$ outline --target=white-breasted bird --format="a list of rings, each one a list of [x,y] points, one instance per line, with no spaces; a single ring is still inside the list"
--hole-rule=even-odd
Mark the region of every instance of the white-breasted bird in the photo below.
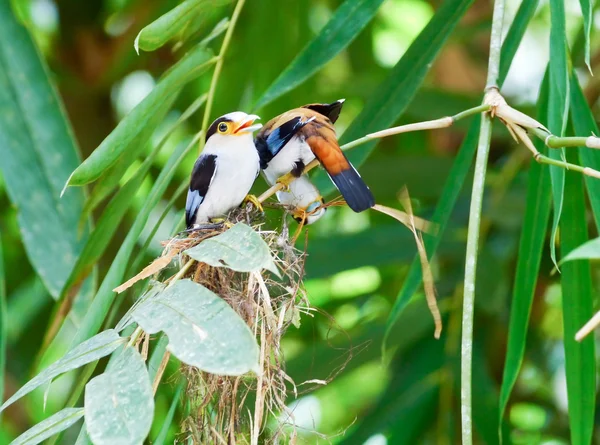
[[[236,111],[225,115],[215,120],[207,130],[204,149],[195,164],[191,176],[186,203],[186,223],[188,230],[207,222],[214,218],[226,216],[231,210],[239,206],[245,198],[256,203],[256,199],[248,194],[260,170],[259,156],[253,141],[252,133],[263,126],[259,124],[253,125],[258,116]]]
[[[272,184],[278,182],[290,187],[293,185],[292,179],[302,177],[305,166],[316,158],[324,168],[350,208],[356,212],[360,212],[372,207],[375,203],[373,195],[356,170],[350,163],[339,146],[333,125],[339,116],[344,99],[328,104],[311,104],[290,110],[270,120],[255,137],[255,144],[260,156],[261,167],[268,182]],[[307,190],[310,182],[307,177],[304,185]],[[317,190],[310,184],[314,189],[315,197],[321,197]]]

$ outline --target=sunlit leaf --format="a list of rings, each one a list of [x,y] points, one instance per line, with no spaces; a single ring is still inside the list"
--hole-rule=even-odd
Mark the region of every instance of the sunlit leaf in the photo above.
[[[360,32],[366,26],[376,13],[383,0],[346,0],[336,11],[330,20],[320,32],[318,36],[314,38],[279,76],[256,103],[255,108],[261,108],[299,85],[315,73],[326,63],[352,42]]]
[[[592,70],[590,62],[590,47],[591,31],[593,23],[593,9],[591,0],[580,0],[580,4],[583,17],[584,24],[585,44],[585,62],[591,73]]]
[[[221,375],[240,375],[250,371],[259,372],[258,361],[259,350],[254,336],[246,324],[234,310],[221,298],[201,285],[186,279],[178,281],[164,291],[145,301],[133,312],[132,317],[147,333],[154,334],[163,330],[169,339],[168,350],[181,361],[204,371]]]
[[[31,263],[52,296],[57,297],[78,255],[82,239],[78,239],[77,226],[83,203],[82,190],[74,191],[59,199],[60,191],[69,174],[79,163],[77,151],[71,132],[55,91],[49,81],[46,68],[25,28],[16,21],[12,13],[10,2],[0,2],[0,169],[8,196],[18,211],[17,215],[23,243]]]
[[[197,31],[199,27],[205,25],[205,21],[204,17],[210,9],[224,5],[231,2],[231,0],[186,0],[142,29],[137,36],[134,43],[134,48],[138,54],[140,50],[147,51],[152,51],[163,46],[182,31],[193,32]],[[193,31],[189,30],[191,27]]]
[[[279,273],[274,263],[269,247],[258,233],[250,227],[242,223],[238,223],[231,228],[218,236],[207,239],[192,248],[184,252],[192,258],[215,267],[226,267],[239,272],[248,272],[259,271],[264,268],[278,275]]]
[[[576,248],[572,250],[561,260],[560,264],[565,264],[563,263],[576,260],[591,259],[600,259],[600,238],[596,238],[588,241]]]
[[[87,432],[94,445],[131,445],[142,444],[150,430],[154,414],[154,403],[152,387],[144,361],[135,348],[128,346],[119,355],[114,362],[110,364],[105,372],[91,380],[85,387],[85,420]]]
[[[25,395],[42,385],[49,382],[59,375],[82,366],[106,356],[110,354],[127,340],[122,338],[113,329],[104,331],[75,347],[60,359],[45,369],[22,387],[0,407],[1,411]]]
[[[199,76],[210,67],[215,60],[210,51],[202,46],[196,46],[164,74],[162,78],[152,91],[126,116],[121,120],[117,126],[85,161],[75,169],[69,178],[67,186],[81,186],[98,179],[107,169],[113,165],[130,145],[146,127],[156,113],[166,113],[165,104],[188,82]]]
[[[84,414],[83,408],[66,408],[37,424],[19,436],[8,445],[35,445],[40,443],[58,433],[65,430],[78,421]]]

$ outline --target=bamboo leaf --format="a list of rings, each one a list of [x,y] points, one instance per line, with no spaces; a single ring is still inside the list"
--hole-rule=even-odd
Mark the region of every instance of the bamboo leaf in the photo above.
[[[190,28],[197,30],[206,24],[205,15],[212,9],[230,3],[232,0],[186,0],[142,29],[137,36],[134,43],[134,47],[138,55],[140,49],[144,51],[153,51],[163,46],[183,30],[190,32]]]
[[[571,444],[587,444],[592,443],[595,415],[596,365],[594,336],[588,336],[580,342],[575,341],[575,334],[593,315],[593,303],[591,273],[589,261],[566,262],[562,267],[561,279],[565,358]],[[564,257],[588,239],[587,227],[585,217],[586,211],[582,176],[574,172],[566,173],[565,192],[564,214],[561,223],[561,252]],[[567,160],[573,162],[577,155],[570,150],[567,154]]]
[[[156,114],[164,114],[167,110],[164,105],[176,95],[184,85],[206,71],[215,61],[210,50],[199,45],[194,48],[165,73],[163,77],[155,87],[117,126],[85,161],[74,170],[65,186],[81,186],[97,180],[105,171],[116,163],[119,158],[130,146],[132,142],[141,143],[138,137],[144,130]]]
[[[513,388],[516,382],[522,363],[524,355],[530,315],[537,281],[550,212],[551,203],[549,171],[546,167],[531,161],[530,165],[525,214],[523,221],[513,292],[509,323],[507,348],[500,394],[499,411],[499,423],[502,424],[503,417]],[[540,112],[547,108],[547,88],[540,100]],[[544,147],[539,141],[536,148],[543,153]],[[504,431],[498,431],[501,437]]]
[[[84,408],[65,408],[34,426],[19,436],[8,445],[35,445],[40,443],[58,433],[67,429],[79,420],[84,414]]]
[[[254,108],[258,109],[275,100],[302,83],[315,73],[325,64],[350,44],[360,32],[370,21],[376,13],[383,0],[346,0],[336,11],[325,27],[321,31],[318,36],[314,38],[278,77],[257,102]]]
[[[591,0],[580,0],[580,7],[581,7],[584,25],[585,51],[585,62],[591,74],[592,70],[590,62],[590,47],[591,31],[593,23],[593,9]]]
[[[561,260],[560,265],[570,261],[586,259],[600,259],[600,238],[595,238],[597,239],[590,240],[577,247],[572,250]]]
[[[238,223],[223,233],[215,237],[207,239],[192,248],[185,251],[186,254],[197,261],[206,263],[214,267],[226,267],[239,272],[252,272],[266,269],[279,275],[268,246],[260,235],[248,225],[242,223]]]
[[[45,369],[22,387],[0,407],[0,412],[25,395],[42,385],[49,382],[59,375],[99,359],[111,353],[124,343],[125,339],[121,338],[115,330],[108,330],[102,332],[77,346],[60,359]]]
[[[548,129],[555,135],[564,136],[568,119],[569,105],[569,88],[568,63],[564,0],[550,0],[551,23],[550,38],[550,55],[549,68],[550,84],[548,118]],[[550,243],[552,261],[557,265],[556,250],[557,233],[559,226],[563,203],[565,170],[556,166],[550,166],[551,179],[554,207],[553,222]],[[549,156],[554,159],[564,159],[564,149],[550,150]]]
[[[6,286],[4,266],[4,260],[1,235],[0,236],[0,382],[5,382],[6,348],[8,337],[7,320],[6,290]],[[0,401],[4,400],[4,385],[0,385]]]
[[[147,333],[154,334],[163,331],[169,339],[168,350],[182,362],[208,372],[221,375],[240,375],[249,371],[260,372],[258,363],[259,349],[254,336],[244,321],[223,299],[201,285],[187,279],[178,281],[173,285],[145,301],[133,312],[132,317]]]
[[[445,0],[438,9],[435,15],[417,37],[380,87],[371,94],[363,109],[340,139],[341,144],[357,139],[365,135],[391,126],[406,109],[421,85],[435,58],[461,18],[473,0]],[[349,160],[356,166],[361,165],[369,155],[377,142],[375,141],[364,144],[348,153]],[[316,186],[324,194],[328,193],[333,190],[333,185],[323,171],[318,171],[314,176]]]
[[[162,426],[157,437],[153,442],[154,445],[164,445],[168,435],[170,426],[172,425],[176,409],[180,401],[180,397],[186,383],[185,379],[181,379],[180,383],[176,387],[171,404],[162,424]]]
[[[57,95],[49,80],[47,68],[39,56],[31,38],[23,26],[18,23],[13,15],[10,2],[0,2],[0,159],[0,168],[9,198],[17,210],[19,227],[27,254],[34,268],[53,297],[57,297],[65,282],[79,252],[82,240],[78,239],[77,226],[83,203],[83,191],[75,191],[59,200],[60,190],[69,174],[79,163],[77,148]]]
[[[141,445],[150,431],[154,414],[154,402],[151,382],[142,357],[133,347],[128,345],[108,367],[107,371],[91,380],[86,386],[84,407],[85,411],[85,420],[87,432],[94,445]]]
[[[91,336],[98,332],[110,308],[115,296],[113,289],[121,283],[126,269],[134,249],[147,222],[151,211],[156,205],[165,191],[175,173],[176,169],[188,153],[196,147],[198,136],[187,144],[184,142],[180,143],[160,173],[146,200],[144,205],[138,213],[135,221],[112,262],[111,266],[104,279],[72,342],[71,347],[74,347]]]

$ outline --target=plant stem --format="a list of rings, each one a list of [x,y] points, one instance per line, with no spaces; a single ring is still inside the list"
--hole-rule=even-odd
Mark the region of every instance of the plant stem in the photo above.
[[[245,0],[238,0],[222,43],[211,81],[202,124],[202,134],[205,134],[207,129],[218,82],[224,61],[224,58],[230,42],[238,19],[245,2]],[[200,150],[202,150],[203,142],[200,145]]]
[[[482,205],[492,126],[491,117],[487,114],[483,114],[481,122],[469,218],[465,270],[462,324],[461,353],[461,417],[462,445],[472,445],[473,441],[472,422],[472,377],[473,324],[476,270]],[[497,88],[499,68],[503,19],[504,13],[504,0],[495,0],[492,23],[486,92]]]

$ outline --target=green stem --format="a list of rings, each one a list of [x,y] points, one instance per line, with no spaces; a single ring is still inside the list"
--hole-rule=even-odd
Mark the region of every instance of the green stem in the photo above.
[[[462,324],[461,353],[461,417],[462,445],[472,445],[473,441],[472,420],[472,370],[473,326],[476,270],[482,205],[491,136],[492,125],[491,118],[488,114],[483,114],[481,122],[469,218],[465,270]],[[490,45],[486,91],[497,88],[502,37],[502,28],[504,12],[504,0],[495,0]]]
[[[238,19],[245,2],[245,0],[238,0],[236,6],[232,15],[231,20],[224,37],[219,53],[208,94],[205,111],[202,124],[202,134],[205,134],[209,121],[217,85],[224,61],[224,57],[227,51],[230,42]],[[201,150],[203,145],[201,141]]]
[[[482,104],[482,105],[465,110],[451,117],[453,121],[454,122],[455,122],[464,118],[472,116],[476,114],[483,113],[491,110],[491,105],[486,104]]]

